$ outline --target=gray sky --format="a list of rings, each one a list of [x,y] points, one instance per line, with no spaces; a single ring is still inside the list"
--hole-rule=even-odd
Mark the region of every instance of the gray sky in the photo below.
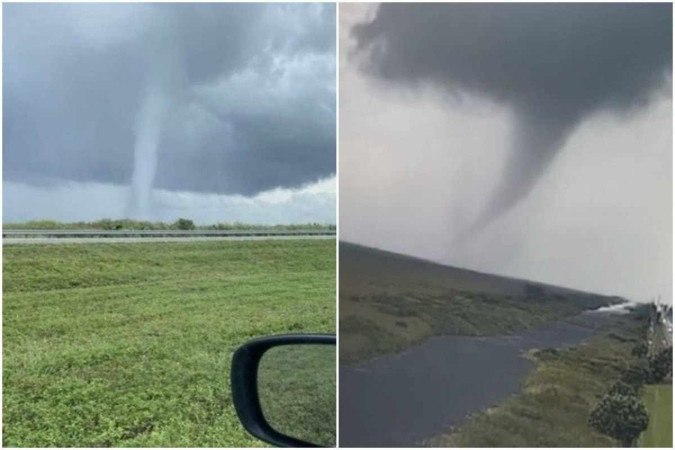
[[[5,191],[3,216],[6,221],[58,216],[61,220],[129,215],[159,219],[185,207],[179,199],[191,194],[201,206],[187,208],[196,220],[295,221],[300,215],[304,220],[335,221],[335,5],[303,4],[8,4],[4,9],[4,56],[3,155]],[[288,214],[264,213],[271,192],[286,191]],[[53,201],[71,204],[76,197],[81,207],[68,214],[53,207]],[[242,197],[257,202],[248,209],[240,205]]]
[[[643,300],[657,294],[672,297],[672,18],[669,5],[459,5],[341,6],[340,105],[340,238],[487,272],[506,274]]]

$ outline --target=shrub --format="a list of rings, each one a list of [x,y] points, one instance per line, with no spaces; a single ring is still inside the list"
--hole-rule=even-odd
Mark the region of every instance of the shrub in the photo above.
[[[649,378],[649,371],[648,367],[643,364],[638,363],[632,366],[625,370],[620,380],[635,387],[639,387],[646,383]]]
[[[648,346],[644,343],[640,343],[642,344],[639,344],[634,347],[633,348],[631,352],[633,356],[635,356],[639,358],[645,357],[648,353]]]
[[[187,219],[183,218],[179,218],[179,219],[175,221],[172,228],[175,228],[181,230],[193,230],[196,228],[195,225],[192,220]]]
[[[524,289],[526,297],[533,298],[537,298],[545,296],[546,292],[543,286],[532,283],[526,283]]]
[[[632,447],[640,435],[647,427],[649,422],[649,418],[645,408],[635,395],[608,394],[599,402],[591,412],[589,418],[589,425],[596,430],[617,440],[625,447]]]
[[[541,360],[549,360],[547,361],[553,360],[557,358],[561,355],[561,351],[555,348],[543,348],[545,349],[538,350],[535,354],[536,357]]]
[[[668,347],[649,359],[649,376],[647,382],[650,383],[658,383],[664,380],[669,375],[672,373],[672,347]]]
[[[614,395],[614,394],[618,395],[637,396],[638,394],[638,387],[634,385],[627,383],[623,381],[617,381],[610,389],[608,395]]]

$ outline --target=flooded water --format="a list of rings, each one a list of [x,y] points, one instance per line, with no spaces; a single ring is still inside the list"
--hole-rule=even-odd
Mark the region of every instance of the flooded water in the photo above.
[[[340,445],[346,447],[380,447],[421,446],[425,440],[449,431],[450,427],[460,424],[468,415],[485,409],[518,392],[524,378],[533,367],[533,363],[522,356],[529,349],[550,347],[561,348],[577,345],[594,334],[599,327],[611,320],[611,312],[588,312],[569,320],[559,322],[518,334],[492,337],[434,337],[399,354],[379,358],[356,366],[340,368],[340,428],[339,433]]]

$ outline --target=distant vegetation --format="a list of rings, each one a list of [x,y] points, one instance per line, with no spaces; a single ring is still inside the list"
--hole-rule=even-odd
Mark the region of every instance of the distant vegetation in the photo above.
[[[439,265],[431,262],[340,242],[340,361],[344,364],[356,363],[376,356],[399,351],[434,335],[453,335],[476,336],[515,332],[578,314],[582,311],[618,302],[617,298],[603,296]]]
[[[179,218],[173,223],[142,221],[127,219],[103,219],[91,222],[73,222],[69,223],[47,220],[30,221],[21,223],[7,223],[3,224],[4,229],[39,230],[163,230],[188,230],[192,229],[205,230],[278,230],[282,231],[291,230],[335,230],[336,226],[332,224],[309,223],[303,224],[280,224],[272,225],[250,224],[238,222],[213,224],[209,225],[196,225],[192,220],[185,218]]]

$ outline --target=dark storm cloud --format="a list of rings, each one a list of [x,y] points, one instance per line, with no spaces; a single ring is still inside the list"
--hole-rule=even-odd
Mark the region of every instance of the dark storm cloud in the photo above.
[[[335,173],[335,14],[333,5],[301,4],[8,4],[4,10],[4,117],[3,158],[5,179],[36,184],[51,180],[93,181],[129,184],[134,172],[134,148],[158,135],[156,173],[148,175],[156,188],[239,194],[252,194],[279,186],[294,187]]]
[[[492,200],[476,225],[480,227],[510,209],[529,193],[577,125],[591,113],[606,109],[618,111],[633,108],[647,103],[652,90],[667,79],[672,70],[672,16],[670,4],[428,4],[422,5],[382,4],[372,22],[353,27],[361,51],[366,51],[364,69],[382,78],[410,85],[430,82],[450,91],[477,94],[508,105],[516,113],[511,158],[504,169],[503,178]]]

